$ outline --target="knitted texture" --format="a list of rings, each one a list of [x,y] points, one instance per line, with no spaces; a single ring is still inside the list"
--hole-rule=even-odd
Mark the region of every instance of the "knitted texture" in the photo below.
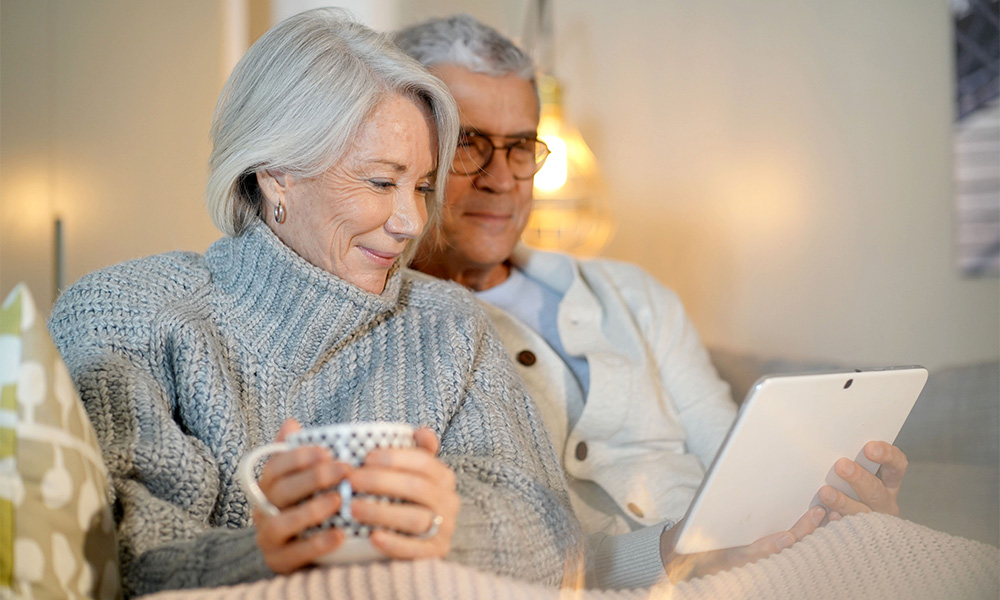
[[[238,461],[251,448],[272,441],[286,418],[295,417],[306,427],[353,421],[400,421],[433,429],[442,440],[440,456],[456,473],[462,503],[450,558],[479,568],[532,580],[559,583],[568,558],[577,556],[581,539],[569,506],[562,473],[533,404],[525,393],[488,321],[469,294],[455,286],[403,271],[392,273],[381,296],[372,295],[302,260],[260,222],[243,236],[218,240],[205,254],[171,253],[120,264],[86,276],[60,296],[48,326],[63,355],[102,444],[117,506],[124,586],[128,594],[246,582],[272,575],[256,545],[248,503],[235,478]]]
[[[470,600],[504,598],[531,600],[679,600],[737,598],[779,600],[904,599],[908,600],[971,599],[997,598],[1000,588],[1000,554],[995,547],[937,532],[898,518],[873,513],[843,519],[821,529],[780,554],[737,569],[673,586],[666,582],[649,589],[621,591],[589,591],[552,588],[482,572],[464,566],[437,561],[395,562],[306,570],[265,582],[210,590],[158,594],[149,600],[328,600]]]

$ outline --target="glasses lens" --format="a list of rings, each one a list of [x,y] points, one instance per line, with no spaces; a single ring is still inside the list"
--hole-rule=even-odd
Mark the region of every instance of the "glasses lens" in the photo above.
[[[546,159],[550,153],[548,146],[540,140],[536,140],[535,147],[535,159],[536,167],[535,166],[536,173],[544,164]]]
[[[533,138],[522,138],[499,148],[505,152],[511,175],[516,179],[530,179],[540,170],[550,152],[545,143]],[[452,173],[472,175],[485,169],[492,159],[496,147],[488,137],[470,131],[460,136],[452,166]]]
[[[452,167],[453,172],[469,175],[475,173],[487,165],[492,157],[493,147],[490,141],[481,136],[469,133],[460,135]]]
[[[508,155],[508,160],[512,175],[517,178],[528,178],[534,175],[536,171],[536,148],[538,144],[535,139],[521,139],[509,146]]]

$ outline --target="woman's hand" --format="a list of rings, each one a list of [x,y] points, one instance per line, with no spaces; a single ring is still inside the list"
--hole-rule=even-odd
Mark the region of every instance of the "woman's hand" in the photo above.
[[[667,576],[675,583],[731,569],[751,563],[787,548],[811,533],[821,524],[826,516],[826,511],[821,505],[810,508],[788,531],[778,533],[762,538],[747,546],[686,555],[678,554],[673,551],[674,534],[680,529],[680,522],[661,536],[661,556]]]
[[[371,543],[389,557],[397,559],[442,558],[449,552],[460,504],[454,472],[436,457],[440,444],[435,434],[425,427],[415,432],[416,448],[375,450],[368,454],[362,468],[354,469],[348,476],[355,494],[362,493],[401,499],[409,503],[383,503],[354,496],[350,506],[353,517],[360,522],[386,528],[372,531]],[[434,526],[435,516],[440,517],[438,526]]]
[[[867,512],[878,512],[898,516],[899,512],[898,497],[902,481],[908,465],[907,457],[900,449],[886,442],[872,441],[865,445],[864,454],[870,460],[881,465],[876,477],[854,461],[843,457],[834,464],[835,473],[851,486],[860,500],[855,500],[838,490],[825,484],[819,491],[819,498],[830,511],[829,517],[832,522],[844,516]]]
[[[343,532],[333,527],[306,537],[298,537],[307,529],[321,524],[340,510],[341,498],[335,491],[325,491],[336,487],[349,470],[348,465],[335,461],[328,451],[319,447],[302,447],[286,452],[276,453],[266,464],[258,483],[267,498],[280,512],[273,516],[258,507],[252,511],[257,528],[257,542],[269,567],[276,573],[286,574],[313,563],[320,557],[338,548],[344,540]],[[289,434],[302,428],[296,420],[290,418],[282,426],[275,441],[284,441]]]

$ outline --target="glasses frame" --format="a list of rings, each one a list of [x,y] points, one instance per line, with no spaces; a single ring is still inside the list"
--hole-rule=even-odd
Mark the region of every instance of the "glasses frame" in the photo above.
[[[460,150],[457,149],[450,172],[457,175],[472,176],[485,171],[486,166],[490,164],[497,150],[506,150],[505,160],[514,180],[530,180],[540,171],[551,152],[547,144],[535,136],[531,137],[523,136],[492,135],[474,131],[461,132],[460,136],[479,138],[488,142],[490,150],[481,166],[477,166],[473,172],[456,169],[456,164]],[[531,174],[523,177],[514,175],[510,160],[510,152],[515,146],[524,141],[532,141],[542,149],[543,153],[540,158],[536,158],[535,169]],[[493,138],[515,140],[507,144],[499,146],[493,143]],[[539,150],[536,149],[536,157]]]

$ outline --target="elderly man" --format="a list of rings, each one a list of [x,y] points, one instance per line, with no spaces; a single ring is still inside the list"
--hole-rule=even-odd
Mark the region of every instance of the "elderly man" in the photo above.
[[[478,293],[540,409],[567,474],[573,505],[589,538],[588,584],[601,587],[636,587],[652,584],[667,571],[673,578],[709,572],[776,552],[811,532],[826,516],[821,507],[812,509],[790,530],[769,536],[748,547],[678,560],[671,547],[673,527],[683,516],[737,412],[727,386],[719,379],[678,297],[636,266],[605,260],[582,261],[560,254],[531,250],[518,243],[531,209],[534,174],[540,169],[549,150],[536,137],[540,110],[531,59],[501,34],[465,15],[429,21],[398,32],[396,42],[446,83],[459,105],[462,132],[445,195],[446,204],[438,230],[424,241],[414,266],[425,273],[457,282]],[[892,513],[906,458],[890,444],[868,444],[882,453],[884,484],[860,468],[844,478],[859,488],[872,509]],[[831,488],[823,488],[831,518],[870,509]]]

